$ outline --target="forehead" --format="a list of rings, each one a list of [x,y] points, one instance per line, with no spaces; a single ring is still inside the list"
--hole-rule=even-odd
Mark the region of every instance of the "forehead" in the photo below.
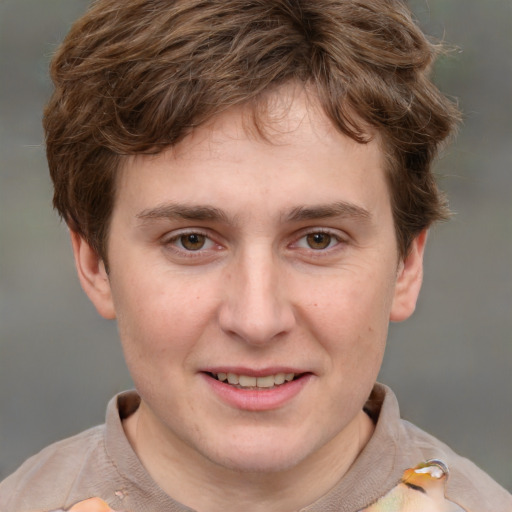
[[[353,199],[366,203],[375,202],[379,195],[384,202],[389,201],[387,186],[374,186],[384,182],[384,157],[378,135],[368,131],[370,142],[362,144],[339,132],[324,113],[316,96],[303,88],[295,86],[285,86],[263,97],[255,104],[231,108],[196,128],[178,144],[156,155],[137,155],[126,158],[120,172],[118,189],[131,192],[133,201],[142,198],[141,191],[152,188],[154,193],[153,202],[166,202],[170,196],[183,195],[205,204],[223,197],[228,201],[224,206],[234,204],[237,196],[248,192],[248,187],[253,187],[254,196],[258,190],[263,201],[267,197],[283,208],[297,206],[294,201],[304,201],[304,188],[309,189],[312,202],[334,202],[339,194],[351,194]],[[270,193],[270,188],[287,192],[282,194]]]

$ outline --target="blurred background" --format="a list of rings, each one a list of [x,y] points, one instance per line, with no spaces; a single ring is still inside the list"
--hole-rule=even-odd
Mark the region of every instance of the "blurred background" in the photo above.
[[[413,0],[411,6],[425,31],[458,47],[440,61],[435,70],[436,81],[446,94],[458,98],[466,118],[457,141],[440,159],[437,168],[456,215],[453,220],[432,230],[427,254],[424,289],[416,314],[407,323],[391,326],[388,350],[380,378],[397,392],[403,416],[448,443],[454,449],[477,463],[512,492],[512,45],[512,0]],[[51,186],[46,167],[40,123],[42,108],[51,91],[46,69],[49,58],[75,18],[87,8],[86,0],[0,0],[0,479],[14,470],[23,460],[49,443],[103,422],[106,403],[113,394],[132,386],[123,362],[114,324],[100,319],[82,292],[75,274],[66,229],[51,208]]]

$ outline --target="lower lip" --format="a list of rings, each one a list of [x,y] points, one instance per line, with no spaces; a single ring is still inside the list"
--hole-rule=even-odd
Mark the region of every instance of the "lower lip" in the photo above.
[[[202,376],[216,395],[220,397],[222,401],[235,408],[250,411],[261,411],[274,410],[284,406],[300,393],[303,388],[312,378],[312,374],[305,374],[297,379],[272,388],[250,389],[241,389],[224,382],[219,381],[204,372]]]

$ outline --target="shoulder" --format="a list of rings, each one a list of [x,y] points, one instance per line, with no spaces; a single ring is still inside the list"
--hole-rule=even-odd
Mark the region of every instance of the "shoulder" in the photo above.
[[[94,496],[102,497],[113,504],[117,502],[120,491],[126,483],[126,475],[135,475],[135,480],[139,481],[145,475],[125,436],[121,419],[128,417],[138,406],[140,400],[135,392],[125,392],[114,397],[108,404],[105,424],[85,431],[77,435],[50,445],[39,453],[25,461],[19,469],[0,483],[0,511],[23,512],[66,508],[81,500]]]
[[[459,505],[469,512],[477,512],[491,510],[495,512],[512,512],[512,495],[508,492],[476,465],[468,459],[459,455],[443,442],[407,421],[401,419],[403,448],[407,451],[419,451],[425,461],[435,459],[443,461],[449,469],[449,473],[445,492],[446,498]]]
[[[468,459],[458,454],[447,445],[413,424],[401,418],[398,404],[395,394],[386,386],[378,383],[374,388],[365,408],[376,423],[375,432],[360,458],[365,460],[364,469],[371,471],[375,466],[375,461],[378,460],[381,474],[386,475],[384,486],[390,489],[402,478],[403,472],[431,460],[441,461],[448,469],[448,475],[444,492],[446,498],[469,512],[512,512],[512,496],[489,476]]]
[[[50,445],[24,462],[15,472],[0,483],[0,510],[30,510],[34,508],[59,508],[79,478],[84,469],[101,461],[105,461],[104,434],[104,426],[98,426],[83,432],[77,435]],[[37,504],[31,503],[37,500]]]

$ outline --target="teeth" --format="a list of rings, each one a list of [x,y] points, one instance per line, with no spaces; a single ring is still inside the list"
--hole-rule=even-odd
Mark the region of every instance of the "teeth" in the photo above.
[[[258,377],[257,380],[257,387],[264,388],[269,388],[274,386],[275,384],[275,377],[271,375],[270,376],[262,377]]]
[[[284,373],[280,373],[274,376],[274,378],[275,384],[278,385],[283,384],[285,381],[285,375]]]
[[[239,378],[239,382],[240,386],[245,387],[253,387],[257,385],[257,378],[248,376],[240,375]]]
[[[232,373],[228,373],[227,375],[227,379],[230,385],[231,384],[235,385],[239,384],[239,377],[236,375]]]
[[[271,388],[277,385],[280,385],[293,380],[296,374],[292,373],[278,373],[278,374],[261,377],[248,376],[244,375],[239,375],[231,373],[217,373],[216,376],[219,381],[223,382],[227,381],[230,385],[237,385],[241,387],[254,388]]]

